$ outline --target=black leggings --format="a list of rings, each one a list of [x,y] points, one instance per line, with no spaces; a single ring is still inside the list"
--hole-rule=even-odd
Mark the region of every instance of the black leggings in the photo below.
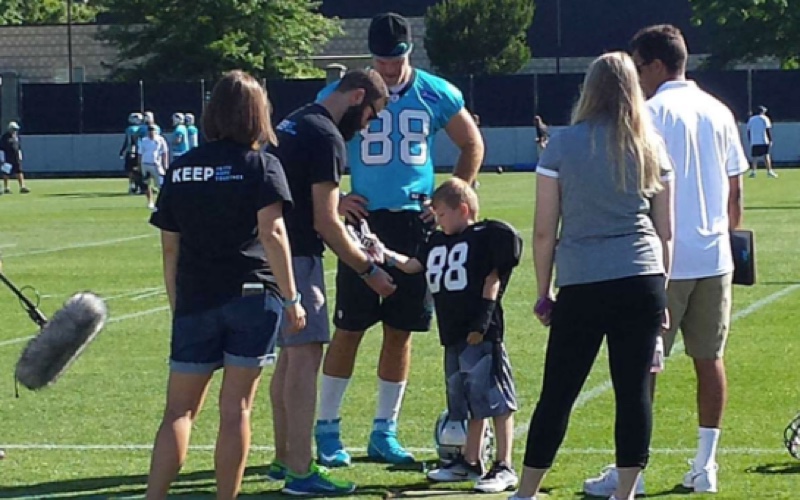
[[[609,281],[560,288],[553,314],[547,349],[542,391],[530,424],[524,461],[525,467],[550,468],[565,435],[572,408],[591,369],[604,337],[608,337],[609,364],[616,401],[615,441],[616,447],[616,466],[621,467],[645,467],[648,461],[652,424],[650,387],[651,375],[650,371],[656,340],[661,328],[663,312],[666,306],[665,280],[664,276],[639,276]]]

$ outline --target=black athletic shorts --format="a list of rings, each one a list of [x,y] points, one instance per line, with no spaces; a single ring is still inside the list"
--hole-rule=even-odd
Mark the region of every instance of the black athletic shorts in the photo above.
[[[433,310],[432,298],[429,293],[424,273],[406,274],[395,268],[383,267],[389,272],[397,286],[395,293],[382,300],[379,295],[369,288],[353,269],[339,260],[336,281],[336,309],[333,322],[337,328],[352,331],[364,331],[380,321],[391,327],[406,331],[429,331]],[[388,248],[412,257],[416,256],[433,225],[424,223],[419,217],[419,212],[378,210],[370,213],[367,219],[371,229]]]
[[[138,154],[129,152],[125,154],[124,159],[124,168],[126,172],[130,172],[139,167],[139,160],[140,158]]]
[[[765,144],[763,145],[753,145],[751,148],[751,156],[754,158],[766,156],[768,153],[769,155],[770,146]]]

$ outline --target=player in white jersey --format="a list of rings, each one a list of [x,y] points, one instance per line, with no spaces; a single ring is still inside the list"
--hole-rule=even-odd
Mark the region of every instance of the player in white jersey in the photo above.
[[[149,209],[154,209],[153,190],[153,184],[160,188],[164,174],[169,163],[169,149],[166,140],[158,132],[156,125],[150,124],[147,128],[148,134],[140,141],[141,163],[141,167],[143,178],[147,185],[146,193],[148,206]]]
[[[778,178],[777,174],[773,170],[770,152],[773,140],[771,122],[767,115],[767,108],[763,106],[759,106],[747,123],[747,134],[751,147],[751,159],[752,165],[749,177],[754,178],[758,167],[758,159],[763,157],[768,176],[772,178]]]

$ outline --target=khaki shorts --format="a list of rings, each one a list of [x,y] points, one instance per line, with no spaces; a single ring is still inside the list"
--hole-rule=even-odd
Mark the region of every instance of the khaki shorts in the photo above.
[[[668,308],[670,316],[670,329],[663,335],[665,354],[669,357],[679,328],[681,331],[687,355],[695,359],[722,359],[729,331],[732,302],[732,273],[720,276],[688,280],[670,280],[668,286]]]
[[[279,347],[287,347],[319,343],[326,344],[330,342],[330,334],[329,319],[326,299],[323,263],[321,258],[316,256],[297,256],[292,258],[293,270],[298,290],[301,294],[301,304],[306,312],[306,328],[296,333],[288,333],[284,324],[277,341]]]

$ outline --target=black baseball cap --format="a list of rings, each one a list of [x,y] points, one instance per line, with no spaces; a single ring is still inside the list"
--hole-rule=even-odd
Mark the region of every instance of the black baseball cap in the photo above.
[[[378,57],[399,57],[408,53],[412,47],[412,42],[411,29],[408,20],[399,14],[389,12],[385,13],[379,14],[372,19],[369,29],[368,38],[368,44],[371,54]]]

